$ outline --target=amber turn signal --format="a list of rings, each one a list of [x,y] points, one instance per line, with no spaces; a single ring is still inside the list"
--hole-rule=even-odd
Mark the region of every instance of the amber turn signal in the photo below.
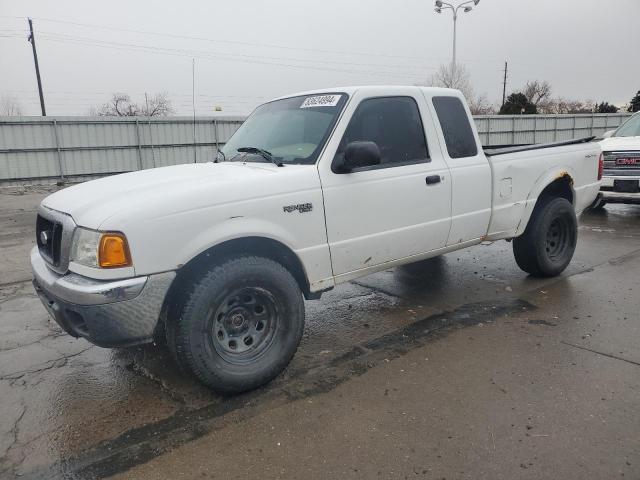
[[[106,233],[101,236],[98,251],[98,263],[101,268],[110,268],[132,266],[131,258],[126,238],[122,233]]]

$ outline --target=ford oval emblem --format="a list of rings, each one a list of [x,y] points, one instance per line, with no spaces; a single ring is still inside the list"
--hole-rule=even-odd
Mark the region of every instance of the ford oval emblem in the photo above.
[[[49,232],[47,231],[41,231],[40,234],[40,240],[43,245],[44,245],[48,244],[49,240]]]

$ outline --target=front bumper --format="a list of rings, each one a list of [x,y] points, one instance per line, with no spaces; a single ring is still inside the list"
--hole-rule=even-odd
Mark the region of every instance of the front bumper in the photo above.
[[[617,203],[640,204],[640,177],[636,176],[621,176],[605,175],[602,180],[601,189],[601,193],[604,199],[608,203]],[[626,185],[632,188],[625,188]]]
[[[170,272],[115,281],[99,281],[72,273],[61,275],[51,270],[39,253],[38,248],[34,247],[31,252],[31,262],[34,278],[33,282],[35,290],[47,310],[54,319],[66,332],[75,337],[82,337],[97,345],[105,347],[116,347],[144,343],[152,340],[166,294],[175,276],[175,272]]]

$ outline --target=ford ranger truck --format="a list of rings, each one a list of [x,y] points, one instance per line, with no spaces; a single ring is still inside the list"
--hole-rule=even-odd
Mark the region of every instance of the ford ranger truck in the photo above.
[[[412,263],[487,241],[512,240],[516,264],[525,272],[536,277],[558,276],[572,259],[578,235],[576,215],[592,203],[600,187],[599,166],[600,146],[588,139],[545,145],[483,150],[465,99],[458,90],[418,87],[370,86],[325,90],[282,97],[259,106],[210,162],[164,167],[111,176],[66,188],[45,198],[37,210],[37,245],[31,252],[34,286],[48,311],[67,333],[105,347],[118,347],[150,342],[162,335],[179,366],[219,393],[235,393],[256,388],[277,376],[288,364],[300,343],[305,319],[304,299],[315,299],[334,286],[390,267]]]
[[[594,204],[594,208],[602,208],[607,203],[617,203],[640,204],[640,112],[631,117],[616,130],[605,133],[605,139],[600,142],[603,152],[604,168],[601,192]]]

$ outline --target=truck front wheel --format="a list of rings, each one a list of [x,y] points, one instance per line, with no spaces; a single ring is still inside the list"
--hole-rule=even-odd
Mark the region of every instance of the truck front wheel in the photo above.
[[[178,363],[182,368],[193,373],[201,382],[220,393],[227,394],[239,393],[259,387],[277,376],[287,365],[295,353],[303,332],[304,324],[304,304],[301,291],[295,279],[281,264],[266,258],[244,256],[229,259],[214,267],[195,282],[183,305],[179,318],[170,319],[167,325],[168,341]]]
[[[558,275],[568,266],[574,254],[577,238],[577,220],[572,204],[564,198],[555,198],[543,201],[535,209],[524,233],[513,240],[513,249],[515,258],[518,265],[522,270],[536,277],[550,277]]]

